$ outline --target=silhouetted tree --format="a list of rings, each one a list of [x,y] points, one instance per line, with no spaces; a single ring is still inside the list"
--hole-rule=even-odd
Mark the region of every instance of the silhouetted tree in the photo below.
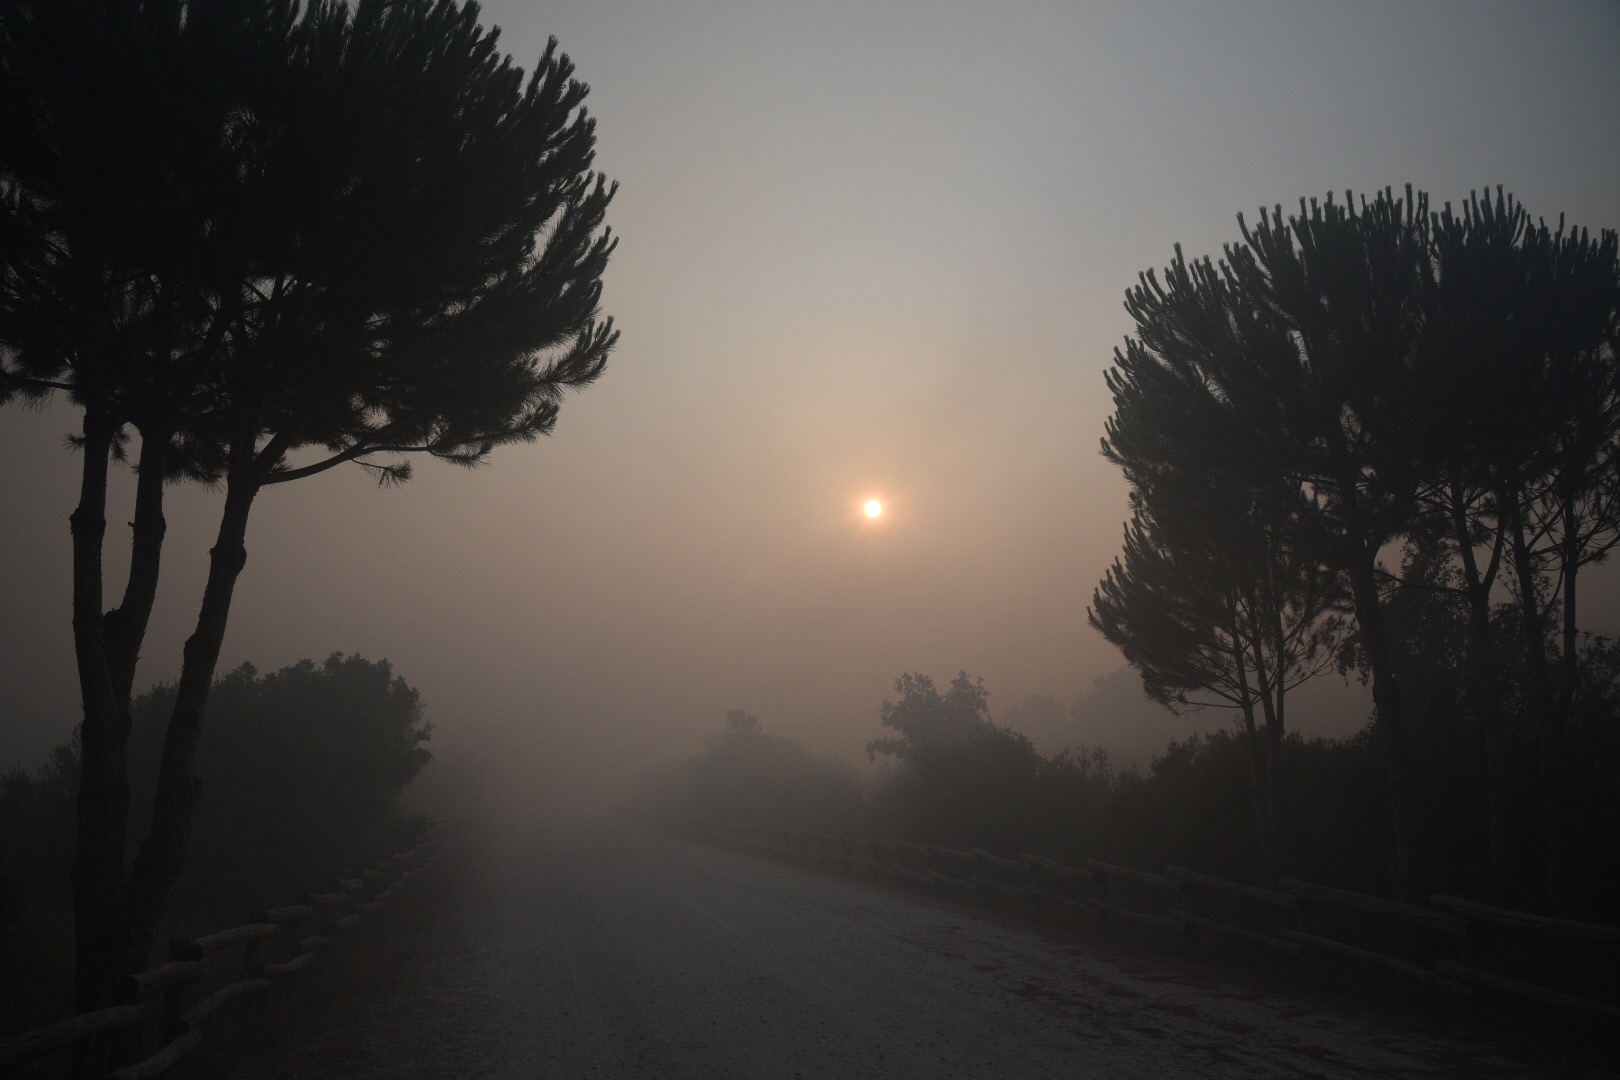
[[[1342,575],[1369,662],[1380,744],[1388,768],[1397,878],[1411,883],[1419,874],[1423,831],[1415,817],[1408,738],[1383,623],[1378,554],[1411,526],[1420,464],[1411,438],[1413,370],[1421,343],[1421,288],[1428,255],[1426,196],[1398,199],[1386,191],[1368,203],[1303,202],[1297,216],[1265,211],[1252,229],[1239,217],[1244,243],[1227,246],[1222,262],[1187,262],[1178,250],[1162,285],[1151,271],[1127,295],[1126,305],[1137,326],[1107,377],[1117,406],[1104,449],[1138,488],[1177,462],[1196,462],[1244,499],[1285,498],[1292,512],[1277,517],[1294,523],[1302,549],[1320,551],[1327,566]]]
[[[1563,891],[1562,827],[1559,823],[1562,719],[1570,714],[1577,662],[1576,583],[1580,567],[1602,558],[1616,541],[1615,448],[1620,428],[1620,394],[1615,373],[1616,259],[1613,233],[1593,243],[1584,232],[1533,224],[1522,206],[1498,189],[1495,199],[1472,196],[1456,214],[1447,206],[1434,219],[1432,273],[1425,304],[1429,326],[1420,371],[1431,410],[1419,432],[1433,467],[1422,490],[1458,559],[1469,614],[1468,631],[1489,783],[1489,835],[1494,888],[1505,888],[1506,773],[1500,735],[1507,722],[1498,670],[1503,658],[1493,638],[1492,595],[1500,567],[1509,565],[1519,602],[1521,647],[1534,662],[1527,674],[1538,695],[1532,706],[1541,729],[1548,883],[1555,907]],[[1561,658],[1556,682],[1546,678],[1541,642],[1550,630],[1541,581],[1558,582],[1563,619]]]
[[[1620,379],[1615,358],[1620,289],[1615,236],[1534,224],[1511,198],[1471,199],[1461,213],[1428,214],[1425,195],[1385,193],[1359,205],[1302,203],[1299,215],[1265,214],[1217,264],[1174,259],[1162,286],[1151,272],[1127,296],[1137,327],[1108,378],[1118,407],[1103,447],[1141,493],[1178,469],[1196,466],[1220,493],[1259,506],[1343,579],[1377,709],[1377,743],[1387,762],[1398,875],[1410,881],[1425,833],[1416,821],[1411,729],[1400,696],[1383,610],[1396,580],[1378,562],[1391,544],[1445,538],[1460,566],[1460,576],[1436,575],[1431,587],[1460,588],[1468,603],[1467,639],[1490,790],[1489,841],[1499,867],[1505,811],[1501,731],[1508,722],[1491,597],[1505,571],[1516,600],[1526,702],[1538,732],[1549,900],[1558,907],[1568,872],[1562,817],[1565,724],[1578,693],[1579,643],[1576,582],[1581,568],[1604,557],[1620,538]],[[1557,638],[1556,661],[1548,663],[1544,651]]]
[[[1506,469],[1496,496],[1505,521],[1523,627],[1523,642],[1538,721],[1548,907],[1562,911],[1571,900],[1566,811],[1566,739],[1579,679],[1580,651],[1577,584],[1581,568],[1602,560],[1620,539],[1620,272],[1616,233],[1606,232],[1594,243],[1583,229],[1566,231],[1561,222],[1556,232],[1541,224],[1525,238],[1530,259],[1527,309],[1537,335],[1513,366],[1534,373],[1528,392],[1541,392],[1550,422],[1545,468]],[[1554,582],[1562,617],[1556,634],[1559,660],[1552,672],[1541,660],[1553,613],[1540,602],[1538,586],[1542,578]]]
[[[1286,523],[1267,519],[1287,504],[1245,500],[1239,492],[1209,491],[1202,477],[1185,477],[1132,493],[1137,512],[1126,530],[1124,552],[1096,589],[1087,619],[1138,668],[1147,696],[1177,711],[1213,705],[1238,711],[1248,753],[1255,830],[1265,865],[1275,868],[1277,813],[1272,780],[1286,731],[1287,693],[1334,664],[1341,622],[1331,611],[1339,597],[1336,580],[1311,552],[1302,552],[1289,543]]]
[[[898,734],[871,740],[866,746],[870,758],[882,754],[896,758],[896,766],[874,801],[873,812],[882,829],[895,829],[912,839],[1007,847],[1033,832],[1043,832],[1058,823],[1042,819],[1049,809],[1044,791],[1050,770],[1027,736],[991,722],[988,709],[989,693],[982,682],[961,671],[941,695],[928,675],[907,672],[895,680],[899,701],[882,701],[879,722]]]
[[[992,727],[988,711],[988,694],[982,679],[974,680],[963,670],[953,679],[947,692],[941,696],[930,677],[919,673],[904,673],[895,681],[895,692],[901,696],[895,703],[885,699],[880,705],[880,723],[899,734],[870,740],[866,748],[870,759],[879,754],[892,755],[903,760],[923,750],[951,745],[984,733]]]
[[[141,968],[182,860],[198,791],[194,765],[200,722],[245,552],[247,517],[258,491],[353,461],[391,482],[406,479],[410,452],[474,466],[498,445],[531,440],[553,428],[562,391],[594,381],[617,337],[596,308],[612,241],[600,225],[613,190],[591,172],[595,129],[580,107],[587,90],[551,46],[527,79],[477,23],[478,7],[449,0],[316,2],[300,10],[288,0],[2,0],[0,29],[0,395],[66,393],[83,410],[80,502],[73,515],[74,630],[84,716],[75,893],[79,1006],[95,1005],[108,971]],[[129,704],[134,671],[156,589],[164,531],[163,484],[175,478],[203,478],[225,490],[197,627],[187,642],[166,738],[151,827],[127,876]],[[122,457],[129,430],[140,436],[129,580],[118,607],[104,612],[101,562],[109,462]]]

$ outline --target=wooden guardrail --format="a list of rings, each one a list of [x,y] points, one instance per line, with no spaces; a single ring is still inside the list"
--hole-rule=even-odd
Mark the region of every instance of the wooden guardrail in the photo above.
[[[1487,932],[1552,936],[1599,949],[1620,945],[1620,927],[1529,914],[1436,893],[1425,906],[1287,878],[1268,888],[1174,866],[1157,873],[1089,858],[1071,866],[1040,854],[999,855],[977,847],[962,850],[907,841],[775,830],[702,819],[683,819],[676,823],[686,832],[772,854],[802,858],[824,868],[861,869],[940,894],[1028,905],[1039,915],[1089,916],[1106,935],[1127,927],[1174,935],[1192,949],[1208,938],[1301,964],[1348,961],[1441,992],[1451,1000],[1475,1001],[1483,991],[1610,1023],[1620,1020],[1620,983],[1598,997],[1489,969],[1479,944]],[[1344,925],[1346,913],[1375,924],[1383,947],[1343,939],[1325,924]],[[1390,942],[1410,943],[1404,956]],[[1109,895],[1116,882],[1128,896]]]
[[[253,913],[250,922],[205,935],[171,942],[169,960],[149,970],[117,979],[112,997],[121,1003],[71,1017],[54,1024],[0,1040],[0,1070],[67,1048],[83,1045],[87,1067],[78,1070],[86,1075],[104,1075],[110,1080],[142,1080],[164,1074],[201,1040],[204,1022],[226,1004],[263,992],[278,980],[299,972],[313,961],[315,952],[380,908],[386,897],[438,857],[436,838],[430,837],[345,879],[333,882],[322,892],[305,894],[300,903]],[[105,1060],[110,1038],[133,1040],[138,1047],[152,1028],[161,1047],[135,1063],[109,1070],[95,1062]],[[239,947],[241,954],[237,964],[222,964],[222,955]],[[187,1003],[188,992],[199,986],[209,990],[205,997]],[[267,944],[278,958],[266,957]]]

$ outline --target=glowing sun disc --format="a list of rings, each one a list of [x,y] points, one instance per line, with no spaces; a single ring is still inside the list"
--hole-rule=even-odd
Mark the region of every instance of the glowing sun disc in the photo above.
[[[877,499],[870,499],[864,503],[863,511],[868,518],[878,518],[883,512],[883,504]]]

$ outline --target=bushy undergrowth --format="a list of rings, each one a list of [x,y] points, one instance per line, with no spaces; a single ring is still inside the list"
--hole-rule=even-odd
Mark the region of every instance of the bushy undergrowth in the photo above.
[[[307,660],[264,676],[247,664],[221,679],[210,696],[196,763],[202,790],[184,868],[170,907],[183,920],[236,919],[255,908],[281,903],[400,842],[415,825],[400,814],[397,797],[431,758],[425,746],[430,734],[418,694],[386,663],[336,653],[320,664]],[[65,904],[74,842],[78,756],[76,744],[63,744],[33,773],[18,768],[0,778],[0,882],[0,904],[15,918],[26,910]],[[130,753],[131,797],[130,859],[148,822],[173,688],[160,685],[134,702]]]
[[[1028,850],[1071,862],[1088,856],[1144,869],[1175,865],[1259,883],[1271,878],[1256,826],[1249,747],[1242,732],[1218,730],[1170,742],[1145,770],[1112,768],[1105,751],[1081,749],[1043,757],[1023,735],[991,722],[984,687],[962,675],[942,694],[924,676],[909,676],[897,686],[902,702],[885,704],[880,716],[890,733],[868,744],[872,755],[891,759],[873,777],[863,801],[853,769],[759,730],[758,719],[736,712],[706,750],[669,776],[658,801],[663,807],[736,821],[894,837],[961,848],[977,846],[1009,855]],[[1345,739],[1286,737],[1275,756],[1275,873],[1383,895],[1395,890],[1385,768],[1370,727]],[[1619,655],[1599,642],[1592,650],[1589,689],[1568,736],[1580,768],[1570,779],[1569,802],[1583,811],[1571,824],[1571,841],[1582,853],[1576,909],[1588,918],[1620,922],[1620,851],[1612,841],[1613,822],[1620,819]],[[1447,726],[1466,728],[1469,718],[1444,711],[1445,703],[1414,676],[1412,704],[1428,735],[1415,749],[1426,779],[1423,827],[1435,859],[1429,888],[1482,896],[1488,884],[1484,835],[1486,793],[1470,739],[1445,737]],[[1521,865],[1538,855],[1533,785],[1536,756],[1527,731],[1510,731],[1512,785],[1526,794],[1510,830]],[[1523,891],[1507,900],[1534,909],[1534,867],[1526,867]]]
[[[872,832],[950,846],[979,846],[1006,853],[1031,851],[1071,860],[1090,857],[1146,868],[1174,864],[1245,878],[1264,875],[1251,809],[1247,753],[1239,735],[1220,730],[1171,742],[1146,771],[1112,769],[1104,751],[1075,751],[1043,758],[1019,734],[998,728],[988,735],[910,757],[874,795],[867,816]],[[1333,740],[1291,737],[1280,760],[1279,814],[1289,826],[1282,835],[1282,865],[1324,880],[1368,886],[1384,877],[1388,838],[1382,810],[1379,766],[1364,738]]]

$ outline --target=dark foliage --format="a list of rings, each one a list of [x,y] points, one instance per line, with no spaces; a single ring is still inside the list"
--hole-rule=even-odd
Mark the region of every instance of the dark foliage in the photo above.
[[[191,857],[174,891],[176,916],[201,923],[240,917],[254,908],[287,902],[299,892],[329,880],[394,846],[414,824],[402,816],[397,798],[428,762],[430,726],[423,718],[419,695],[386,663],[336,653],[320,664],[307,660],[266,676],[246,664],[218,682],[209,701],[207,734],[199,750],[199,773],[204,787],[191,840]],[[74,825],[74,796],[79,766],[76,746],[64,744],[33,774],[19,768],[0,779],[0,848],[25,890],[20,898],[31,905],[60,903],[66,895]],[[172,686],[161,686],[136,699],[131,768],[138,806],[149,806],[156,780]]]
[[[884,700],[880,708],[880,724],[898,734],[869,741],[866,749],[870,758],[882,753],[905,761],[921,752],[945,748],[960,742],[984,736],[989,732],[988,694],[981,679],[976,681],[961,670],[943,695],[938,692],[931,677],[918,673],[906,673],[897,678],[895,686],[899,701]]]
[[[958,847],[979,846],[1005,853],[1037,851],[1068,859],[1094,857],[1147,868],[1177,864],[1256,881],[1268,876],[1267,858],[1257,841],[1250,806],[1251,774],[1247,732],[1221,730],[1170,742],[1146,772],[1113,770],[1103,750],[1069,752],[1043,758],[1023,736],[985,720],[983,727],[964,738],[907,753],[871,801],[868,818],[875,833]],[[1312,874],[1319,880],[1376,888],[1387,874],[1391,838],[1381,812],[1385,791],[1369,733],[1350,740],[1303,739],[1295,735],[1281,740],[1274,773],[1278,814],[1277,859],[1289,872]],[[981,682],[957,679],[987,698]],[[911,676],[914,687],[927,677]]]
[[[1270,877],[1247,811],[1248,766],[1244,732],[1219,730],[1170,742],[1145,774],[1127,773],[1110,789],[1110,826],[1102,833],[1099,849],[1116,862],[1150,868],[1174,864],[1247,880],[1264,881]],[[1304,739],[1294,734],[1283,740],[1273,776],[1278,814],[1276,862],[1281,872],[1378,892],[1387,878],[1391,839],[1382,809],[1385,795],[1378,760],[1372,751],[1368,732],[1349,740]]]
[[[384,662],[339,653],[320,664],[307,660],[264,676],[246,664],[217,682],[209,698],[206,733],[198,752],[198,771],[203,787],[190,844],[188,867],[177,884],[175,902],[181,910],[225,913],[333,878],[381,853],[400,837],[399,794],[429,761],[430,724],[424,719],[419,694]],[[138,796],[155,790],[164,727],[175,689],[164,685],[136,700],[131,776]]]
[[[1455,565],[1437,549],[1409,549],[1400,580],[1388,602],[1394,668],[1414,720],[1413,756],[1428,781],[1423,809],[1431,825],[1437,876],[1455,890],[1481,895],[1495,892],[1504,903],[1533,908],[1539,905],[1543,878],[1538,772],[1539,743],[1519,613],[1514,603],[1495,604],[1491,613],[1492,666],[1506,721],[1500,735],[1504,765],[1498,779],[1504,804],[1520,810],[1506,817],[1501,831],[1500,880],[1492,886],[1488,811],[1491,796],[1485,746],[1477,736],[1488,702],[1473,667],[1468,634],[1468,606]],[[1585,634],[1579,648],[1572,707],[1566,736],[1569,766],[1561,793],[1570,812],[1565,827],[1569,847],[1583,854],[1571,864],[1570,910],[1591,913],[1614,909],[1603,897],[1620,890],[1620,851],[1612,841],[1612,823],[1620,818],[1620,648],[1610,639]],[[1542,648],[1548,668],[1559,662],[1559,646],[1550,639]],[[1351,667],[1363,664],[1353,640],[1344,659]]]
[[[922,842],[969,844],[1005,850],[1046,831],[1045,787],[1050,767],[1024,735],[987,723],[982,728],[946,744],[917,748],[906,755],[890,780],[875,796],[872,811],[878,832],[912,838]]]
[[[60,901],[67,888],[67,867],[73,844],[75,811],[74,806],[79,769],[77,740],[54,747],[44,765],[32,772],[20,766],[0,776],[0,927],[34,904]]]
[[[985,686],[963,673],[957,677],[959,720],[970,717],[953,738],[900,747],[862,809],[848,769],[759,730],[757,719],[735,711],[707,750],[682,768],[658,805],[733,821],[886,836],[958,848],[977,846],[1005,854],[1037,851],[1072,863],[1088,856],[1148,870],[1177,865],[1241,880],[1267,884],[1280,874],[1387,896],[1396,844],[1387,811],[1388,776],[1374,723],[1347,739],[1287,737],[1279,740],[1271,773],[1277,825],[1270,859],[1257,838],[1250,806],[1250,734],[1237,726],[1171,741],[1145,771],[1114,771],[1102,749],[1041,756],[1025,737],[990,721]],[[1485,894],[1490,870],[1481,810],[1487,797],[1478,741],[1464,736],[1473,728],[1465,638],[1457,636],[1465,602],[1455,591],[1413,584],[1434,571],[1408,566],[1408,584],[1388,603],[1393,656],[1426,739],[1414,746],[1414,761],[1432,781],[1425,793],[1437,888],[1472,896]],[[1612,843],[1612,824],[1620,814],[1620,645],[1589,638],[1583,653],[1578,714],[1570,729],[1577,762],[1565,797],[1578,810],[1570,840],[1586,853],[1575,879],[1572,907],[1587,918],[1614,922],[1620,914],[1620,854]],[[1519,893],[1508,900],[1531,907],[1536,896],[1539,823],[1532,809],[1515,824]],[[883,718],[905,717],[905,726],[944,707],[929,678],[913,674],[899,680],[900,702],[883,702]],[[1526,720],[1510,733],[1512,789],[1533,806],[1537,769],[1534,726]],[[1499,674],[1512,696],[1523,694],[1523,672],[1509,662]],[[1511,628],[1514,612],[1505,604],[1497,616]],[[835,789],[836,799],[809,797]],[[1352,640],[1345,662],[1357,662]]]

